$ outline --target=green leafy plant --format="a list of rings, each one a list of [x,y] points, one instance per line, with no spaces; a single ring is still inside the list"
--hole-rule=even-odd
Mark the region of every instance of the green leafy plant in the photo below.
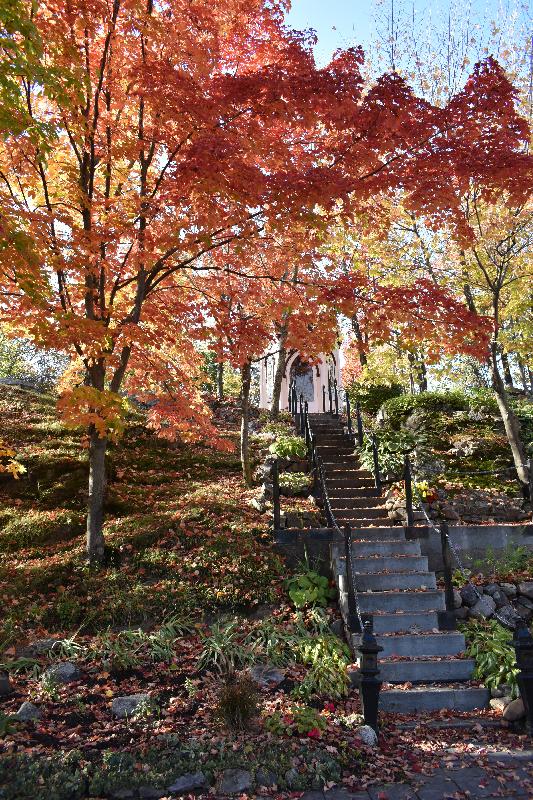
[[[399,384],[354,383],[348,389],[349,396],[353,404],[358,402],[362,410],[370,413],[375,414],[385,402],[393,398],[403,395],[403,387]]]
[[[486,686],[492,689],[505,684],[511,687],[513,697],[518,697],[518,689],[517,678],[519,671],[516,665],[515,651],[511,643],[511,632],[503,627],[495,620],[481,621],[470,620],[463,628],[467,643],[466,655],[475,659],[476,664],[474,677],[483,680]]]
[[[247,665],[252,659],[254,653],[240,641],[240,628],[237,619],[225,624],[215,623],[211,628],[209,634],[203,636],[203,648],[197,663],[197,669],[214,669],[222,675],[229,676],[233,675],[237,669]]]
[[[115,674],[120,674],[126,672],[139,666],[141,662],[141,651],[145,642],[146,634],[140,630],[133,631],[124,631],[116,635],[110,633],[109,631],[101,636],[97,645],[97,652],[101,659],[105,668]]]
[[[303,570],[287,580],[286,585],[287,591],[296,608],[304,608],[308,606],[317,606],[326,607],[329,601],[335,596],[335,592],[329,585],[329,580],[305,564]]]
[[[454,391],[448,392],[423,392],[417,395],[404,395],[387,400],[383,405],[382,408],[386,418],[397,419],[403,416],[407,416],[415,410],[433,411],[463,411],[468,409],[469,403],[468,398],[462,392]]]
[[[245,676],[240,676],[225,683],[220,691],[217,707],[218,715],[229,728],[240,730],[247,728],[252,720],[257,716],[259,705],[259,694],[256,684],[249,678]]]
[[[4,712],[0,711],[0,739],[1,739],[13,732],[14,728],[12,723],[16,721],[15,717],[11,715],[6,715]]]
[[[302,459],[306,457],[307,453],[307,448],[304,438],[297,436],[279,435],[274,442],[269,448],[270,452],[280,458],[290,459],[293,458]]]
[[[398,475],[402,473],[405,455],[413,450],[416,444],[416,437],[410,432],[403,429],[392,429],[388,427],[383,427],[376,438],[380,471],[386,474]],[[374,467],[372,441],[369,436],[365,436],[362,447],[359,451],[361,465],[373,473]]]
[[[302,640],[299,649],[299,660],[309,668],[304,680],[293,690],[294,696],[307,700],[317,696],[338,699],[347,694],[349,683],[347,669],[349,661],[349,651],[346,645],[337,637],[331,634],[322,633],[322,634]]]
[[[487,548],[485,558],[473,562],[473,566],[477,569],[482,569],[485,573],[488,569],[490,573],[496,577],[500,576],[504,577],[517,573],[533,571],[533,555],[530,549],[524,546],[509,545],[502,551],[496,553],[493,548]]]
[[[297,495],[309,494],[312,487],[312,477],[306,473],[300,472],[285,472],[280,475],[279,480],[280,489],[284,494]]]
[[[296,734],[310,736],[317,739],[325,729],[327,725],[326,719],[315,709],[309,706],[293,705],[288,713],[284,714],[278,710],[266,717],[264,722],[266,730],[276,735],[291,735]]]

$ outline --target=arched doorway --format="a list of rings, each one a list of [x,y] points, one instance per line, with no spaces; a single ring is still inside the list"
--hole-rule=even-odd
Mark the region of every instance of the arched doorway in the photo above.
[[[296,389],[296,395],[298,400],[302,394],[304,402],[312,403],[314,400],[314,388],[313,367],[307,363],[301,361],[298,356],[291,366],[291,381],[293,381]]]

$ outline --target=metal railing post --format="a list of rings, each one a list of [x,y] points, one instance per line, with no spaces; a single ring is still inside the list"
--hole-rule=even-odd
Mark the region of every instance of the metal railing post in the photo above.
[[[378,653],[384,649],[376,643],[371,620],[365,620],[360,644],[358,649],[361,655],[360,666],[360,690],[365,724],[371,727],[378,734],[378,722],[379,696],[382,684],[378,661]]]
[[[349,396],[345,389],[345,398],[346,408],[347,420],[348,434],[353,437],[353,432],[351,414],[351,406]]]
[[[412,487],[412,477],[409,456],[405,453],[404,462],[404,481],[406,505],[407,521],[407,528],[410,533],[412,531],[414,524],[413,502]]]
[[[519,620],[515,629],[513,639],[513,645],[515,650],[517,667],[520,669],[517,679],[521,697],[523,701],[526,713],[526,722],[529,735],[533,737],[533,638],[525,620]]]
[[[331,381],[329,377],[328,376],[328,390],[329,406],[329,410],[330,416],[333,412],[332,396],[332,392]]]
[[[292,382],[289,383],[288,394],[288,412],[292,414]]]
[[[323,402],[323,412],[325,415],[326,411],[326,388],[323,384],[322,388]]]
[[[339,404],[338,391],[337,382],[335,378],[334,383],[334,397],[335,417],[339,417]]]
[[[299,403],[299,431],[300,435],[304,435],[304,422],[303,399],[303,394],[300,394]]]
[[[361,627],[358,620],[356,603],[353,588],[353,583],[351,549],[352,545],[351,530],[350,525],[344,526],[345,548],[346,580],[347,586],[348,604],[347,625],[349,633],[361,633]]]
[[[379,461],[377,444],[377,440],[375,434],[372,434],[371,440],[372,442],[372,449],[374,469],[374,475],[375,487],[378,492],[381,492],[382,485],[381,480],[379,469]]]
[[[445,587],[445,600],[446,610],[438,612],[439,626],[440,630],[456,630],[456,619],[454,611],[454,599],[452,577],[452,556],[448,538],[449,536],[449,529],[447,524],[444,520],[439,526],[440,530],[443,571]]]
[[[275,531],[280,529],[280,500],[279,477],[279,463],[277,459],[273,463],[272,471],[273,515],[273,527]]]
[[[305,401],[304,406],[304,430],[305,440],[307,448],[309,448],[309,429],[308,406],[308,401]]]
[[[359,401],[356,404],[356,412],[357,434],[357,438],[359,447],[363,447],[364,435],[363,426],[361,413]]]

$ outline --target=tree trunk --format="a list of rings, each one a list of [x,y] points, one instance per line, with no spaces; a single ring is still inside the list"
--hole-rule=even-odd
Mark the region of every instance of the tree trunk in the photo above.
[[[106,460],[107,438],[101,438],[93,427],[90,433],[89,462],[89,492],[86,541],[88,559],[92,563],[102,563],[104,555],[104,539],[103,532],[104,504],[106,488]]]
[[[528,377],[527,373],[526,368],[522,360],[518,356],[517,362],[525,395],[529,398],[533,397],[532,388],[528,381]]]
[[[417,373],[419,389],[420,392],[427,392],[428,388],[427,371],[424,359],[422,359],[417,362],[418,369]]]
[[[241,394],[241,462],[244,482],[247,487],[251,487],[252,483],[251,469],[249,447],[249,411],[250,409],[249,402],[251,379],[251,362],[247,361],[241,368],[242,387]]]
[[[224,369],[224,365],[222,361],[217,363],[216,371],[217,383],[217,399],[221,402],[224,398],[224,389],[223,385]]]
[[[500,354],[503,370],[505,385],[508,388],[514,388],[513,380],[508,355],[502,348]]]
[[[357,319],[355,315],[352,318],[352,328],[354,332],[356,339],[358,343],[358,348],[359,360],[362,367],[366,366],[368,362],[367,356],[364,350],[364,342],[362,333]]]
[[[497,360],[498,352],[497,342],[492,342],[491,347],[491,357],[490,362],[492,383],[498,406],[512,453],[514,463],[520,483],[524,492],[528,491],[529,483],[529,474],[525,449],[521,438],[520,423],[510,406],[504,383],[499,372]]]
[[[280,397],[283,378],[285,374],[287,352],[285,346],[288,334],[288,325],[286,321],[280,328],[278,339],[278,359],[274,379],[271,407],[271,419],[277,419],[280,411]]]

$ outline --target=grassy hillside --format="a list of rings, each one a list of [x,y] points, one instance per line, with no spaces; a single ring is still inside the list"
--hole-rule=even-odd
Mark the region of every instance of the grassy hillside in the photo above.
[[[17,641],[27,633],[48,630],[91,632],[134,623],[148,623],[172,613],[204,615],[219,610],[253,607],[274,597],[281,564],[266,542],[267,521],[250,508],[242,488],[237,454],[222,454],[204,447],[177,446],[158,439],[143,428],[141,415],[132,413],[123,440],[111,447],[109,492],[105,530],[107,544],[106,567],[95,571],[84,564],[84,520],[87,491],[87,456],[79,435],[65,429],[57,419],[54,397],[19,389],[4,389],[0,405],[4,437],[17,451],[28,472],[18,481],[3,476],[0,485],[0,591],[6,613],[1,616],[0,642]],[[226,432],[236,440],[236,428],[226,424]]]

